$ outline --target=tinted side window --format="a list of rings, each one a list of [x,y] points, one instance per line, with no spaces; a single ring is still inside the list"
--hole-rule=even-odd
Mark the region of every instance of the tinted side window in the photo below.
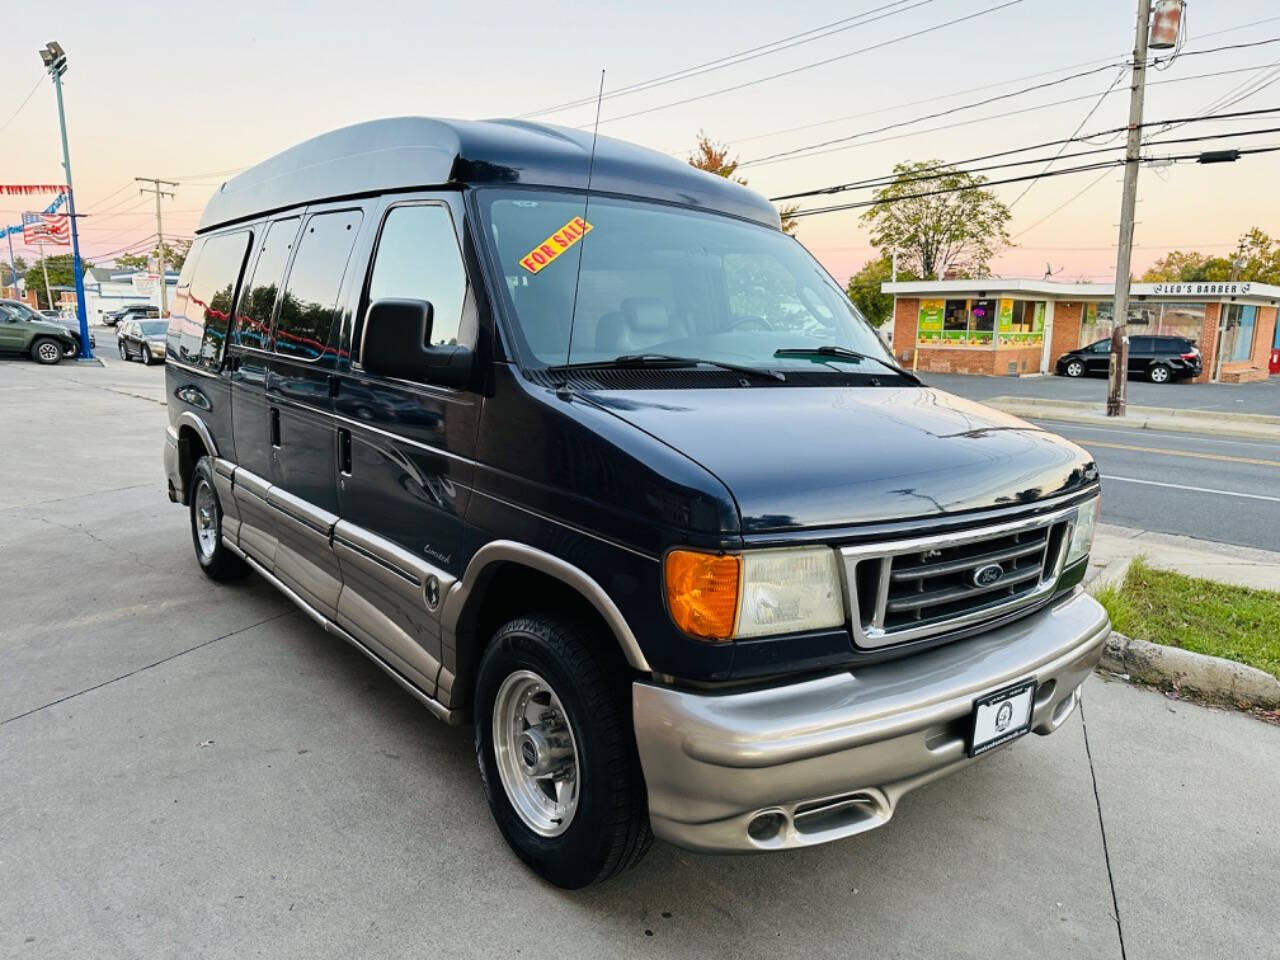
[[[234,301],[234,297],[252,237],[249,231],[211,237],[207,242],[191,285],[189,309],[196,306],[203,333],[198,350],[200,365],[212,370],[219,368],[223,354]]]
[[[261,349],[270,349],[271,320],[277,294],[297,232],[299,218],[294,217],[274,222],[269,226],[252,277],[240,299],[233,341],[239,345]]]
[[[1151,354],[1155,352],[1153,338],[1140,336],[1131,338],[1130,345],[1130,354]]]
[[[179,354],[179,347],[188,325],[186,314],[188,306],[190,289],[195,270],[206,241],[203,236],[195,240],[184,262],[174,294],[166,337],[167,355],[177,358]],[[126,307],[121,310],[119,321],[119,331],[122,336],[127,329],[127,325],[136,315],[131,307]]]
[[[428,300],[432,305],[431,343],[437,345],[456,345],[467,285],[467,279],[450,214],[446,208],[436,205],[412,205],[392,208],[386,216],[374,260],[368,294],[368,302],[389,298]],[[352,349],[354,355],[359,356],[359,326]]]
[[[274,349],[279,354],[310,360],[320,358],[326,349],[346,267],[363,214],[358,210],[319,214],[310,217],[304,228],[280,306],[275,329]]]

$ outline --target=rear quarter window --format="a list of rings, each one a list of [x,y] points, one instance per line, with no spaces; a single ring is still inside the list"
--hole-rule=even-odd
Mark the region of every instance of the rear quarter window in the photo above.
[[[243,230],[207,238],[197,260],[189,285],[183,290],[181,279],[166,341],[177,360],[212,370],[219,368],[224,349],[235,293],[251,240],[251,231]]]
[[[273,346],[277,354],[307,360],[318,360],[329,350],[329,340],[348,261],[355,243],[362,217],[360,210],[346,210],[316,214],[310,217],[303,229],[277,313]]]

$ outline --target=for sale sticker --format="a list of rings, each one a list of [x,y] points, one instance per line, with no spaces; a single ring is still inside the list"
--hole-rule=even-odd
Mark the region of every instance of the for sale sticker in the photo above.
[[[573,246],[587,233],[592,230],[592,225],[580,217],[575,217],[541,243],[520,260],[521,265],[531,273],[536,274]]]

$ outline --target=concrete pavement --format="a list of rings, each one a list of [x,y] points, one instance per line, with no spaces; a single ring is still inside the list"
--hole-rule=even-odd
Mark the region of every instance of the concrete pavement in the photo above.
[[[1280,729],[1095,678],[1086,686],[1085,711],[1050,738],[1031,737],[907,798],[889,825],[851,841],[782,855],[710,859],[658,844],[638,869],[601,888],[569,894],[538,883],[508,851],[489,818],[474,766],[469,731],[437,723],[362,656],[329,637],[256,578],[235,586],[212,585],[195,568],[185,513],[164,498],[162,369],[114,363],[103,371],[0,363],[0,559],[7,586],[0,598],[0,955],[21,957],[294,957],[505,956],[978,957],[992,956],[1190,958],[1266,955],[1280,936],[1268,871],[1280,853]]]

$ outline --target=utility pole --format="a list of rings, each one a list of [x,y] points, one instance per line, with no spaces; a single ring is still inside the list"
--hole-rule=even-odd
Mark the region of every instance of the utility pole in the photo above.
[[[161,196],[175,198],[175,192],[162,190],[163,185],[176,188],[179,183],[161,180],[157,178],[135,177],[136,182],[151,184],[151,187],[139,187],[140,195],[150,192],[155,194],[156,205],[157,242],[160,291],[160,314],[162,318],[168,318],[166,268],[161,206]]]
[[[1128,352],[1127,331],[1132,249],[1144,107],[1151,0],[1139,0],[1133,63],[1130,106],[1121,215],[1119,230],[1109,374],[1109,384],[1106,410],[1107,416],[1124,416],[1126,410]]]
[[[68,208],[72,246],[74,275],[77,303],[77,313],[81,345],[80,360],[94,360],[88,331],[82,263],[78,243],[78,230],[62,93],[61,79],[67,68],[66,53],[57,42],[53,41],[40,51],[42,62],[53,79],[57,101],[63,158],[63,163],[66,179]]]
[[[37,248],[39,252],[45,286],[46,296],[49,302],[48,305],[51,310],[53,305],[51,288],[47,271],[47,264],[43,250],[43,240],[37,240]]]
[[[12,232],[6,230],[9,252],[10,267],[12,276],[13,294],[13,299],[19,299],[18,277],[13,249]]]

